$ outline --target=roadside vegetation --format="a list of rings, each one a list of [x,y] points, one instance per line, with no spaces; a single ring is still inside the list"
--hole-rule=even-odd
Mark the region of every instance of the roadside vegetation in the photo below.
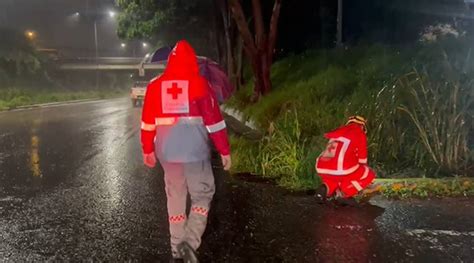
[[[101,85],[99,89],[95,89],[95,73],[90,76],[83,74],[81,75],[54,71],[56,70],[48,57],[43,56],[36,51],[33,44],[28,41],[21,33],[14,31],[0,28],[0,35],[5,36],[0,43],[0,110],[6,110],[15,108],[21,106],[44,103],[83,99],[107,98],[119,96],[124,96],[130,86],[130,80],[128,76],[123,76],[111,74],[102,74],[101,81]]]
[[[368,118],[369,154],[369,164],[376,169],[379,178],[437,178],[459,176],[474,176],[473,128],[474,98],[474,62],[469,39],[447,37],[438,41],[426,41],[410,48],[377,45],[352,47],[344,49],[322,50],[312,50],[285,58],[274,64],[272,72],[273,91],[256,103],[252,103],[252,82],[240,89],[232,100],[227,103],[226,107],[240,110],[246,117],[253,120],[265,134],[265,138],[258,142],[250,141],[243,137],[232,138],[235,165],[234,172],[249,172],[273,179],[286,188],[298,190],[315,188],[319,183],[314,168],[315,159],[326,144],[323,134],[343,124],[348,116],[358,114]],[[408,191],[416,196],[431,196],[429,180]],[[472,183],[458,182],[467,189],[457,187],[447,192],[470,196],[473,192]],[[386,188],[385,193],[390,196],[400,193]]]
[[[0,111],[5,110],[14,109],[18,107],[23,106],[45,103],[87,99],[100,99],[118,97],[125,95],[125,91],[121,89],[114,89],[94,90],[82,91],[51,89],[46,89],[41,91],[25,88],[11,88],[9,89],[0,89]]]
[[[451,197],[463,197],[474,196],[474,181],[472,177],[458,177],[452,178],[447,177],[443,178],[417,178],[395,179],[378,179],[375,181],[381,185],[381,192],[383,196],[390,198],[396,198],[400,199],[409,198],[428,198]]]

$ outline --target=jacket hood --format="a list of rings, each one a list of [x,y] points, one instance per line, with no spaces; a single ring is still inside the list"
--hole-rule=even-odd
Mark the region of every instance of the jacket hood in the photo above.
[[[168,57],[168,61],[167,66],[165,70],[165,74],[175,75],[182,76],[188,76],[199,75],[199,69],[196,54],[194,50],[190,44],[184,40],[180,40],[175,46]]]

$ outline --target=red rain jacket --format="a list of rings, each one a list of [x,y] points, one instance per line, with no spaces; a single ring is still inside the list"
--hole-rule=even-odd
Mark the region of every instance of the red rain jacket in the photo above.
[[[206,79],[200,76],[196,55],[192,47],[185,41],[179,41],[169,56],[168,63],[163,74],[149,84],[145,97],[142,115],[141,138],[143,153],[155,152],[159,159],[170,162],[192,162],[210,159],[210,152],[209,137],[211,138],[216,148],[221,155],[230,155],[230,150],[225,122],[222,117],[219,107]]]
[[[366,135],[360,125],[356,124],[349,124],[325,134],[325,137],[329,139],[327,147],[318,158],[316,162],[316,169],[319,174],[336,175],[347,175],[352,173],[358,169],[360,165],[367,165],[367,140]]]

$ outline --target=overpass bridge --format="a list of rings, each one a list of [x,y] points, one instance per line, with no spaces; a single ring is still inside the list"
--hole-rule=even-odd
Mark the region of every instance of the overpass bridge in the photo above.
[[[85,57],[78,57],[76,58],[71,58],[57,59],[56,62],[59,70],[69,71],[67,70],[76,71],[82,71],[80,70],[89,71],[124,71],[137,70],[142,77],[144,75],[146,70],[164,70],[166,64],[162,63],[150,63],[147,58],[135,57],[101,57],[97,58]]]

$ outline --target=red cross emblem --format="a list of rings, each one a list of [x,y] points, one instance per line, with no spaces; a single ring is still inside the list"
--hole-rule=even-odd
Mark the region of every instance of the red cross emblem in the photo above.
[[[335,141],[331,141],[333,142],[328,143],[326,150],[322,153],[322,157],[325,158],[332,158],[336,155],[336,151],[338,143]]]
[[[163,113],[169,113],[173,114],[180,113],[189,113],[189,81],[185,80],[173,80],[171,81],[163,81],[162,84],[161,91],[162,105],[162,109]]]
[[[173,100],[177,100],[178,99],[178,95],[182,93],[182,88],[179,88],[177,84],[178,83],[172,83],[172,87],[167,89],[167,94],[171,94]]]

